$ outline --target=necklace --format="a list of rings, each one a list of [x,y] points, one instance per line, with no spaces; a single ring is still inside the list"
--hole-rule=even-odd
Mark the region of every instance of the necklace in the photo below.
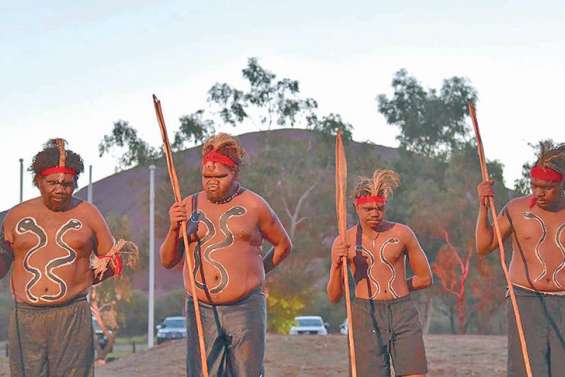
[[[238,183],[238,185],[236,189],[232,194],[228,196],[213,202],[215,204],[224,204],[229,202],[244,191]]]

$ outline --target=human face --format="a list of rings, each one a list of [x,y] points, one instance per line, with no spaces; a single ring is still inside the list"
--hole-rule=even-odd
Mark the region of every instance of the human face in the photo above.
[[[202,166],[202,185],[208,199],[212,202],[218,202],[232,193],[233,189],[237,183],[237,175],[235,171],[218,162],[208,161]]]
[[[563,193],[564,185],[564,181],[562,178],[561,182],[551,182],[533,178],[531,180],[531,187],[532,193],[536,200],[536,205],[543,209],[550,209],[559,205],[561,201]]]
[[[374,202],[367,203],[355,205],[356,212],[362,226],[367,227],[373,229],[377,229],[379,225],[383,222],[385,214],[385,204],[374,203]]]
[[[44,177],[39,175],[36,179],[37,184],[40,191],[43,202],[48,209],[55,211],[63,211],[69,208],[75,187],[75,177],[71,174],[55,173]]]

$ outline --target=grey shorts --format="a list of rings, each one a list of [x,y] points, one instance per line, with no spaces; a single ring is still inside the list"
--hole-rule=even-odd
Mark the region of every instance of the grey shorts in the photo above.
[[[427,373],[427,363],[424,346],[421,326],[416,308],[409,295],[397,299],[378,301],[355,298],[352,307],[353,326],[357,373],[358,377],[389,377],[391,373],[390,360],[392,362],[396,376]]]
[[[210,377],[264,377],[263,365],[265,349],[266,317],[266,303],[264,294],[259,288],[245,298],[237,303],[226,305],[208,305],[200,302],[200,308],[207,355],[207,361]],[[188,297],[186,302],[187,316],[187,377],[202,377],[197,328],[196,327],[192,298]]]
[[[561,376],[565,375],[565,296],[548,295],[514,286],[515,292],[525,336],[528,353],[533,376],[538,377]],[[507,299],[508,335],[508,377],[519,377],[526,376],[519,338],[516,327],[514,315],[510,299]]]
[[[54,376],[77,377],[89,377],[94,376],[94,339],[91,310],[85,296],[80,296],[63,305],[43,307],[29,305],[24,303],[16,303],[14,309],[11,314],[9,330],[9,358],[11,377],[43,377]]]

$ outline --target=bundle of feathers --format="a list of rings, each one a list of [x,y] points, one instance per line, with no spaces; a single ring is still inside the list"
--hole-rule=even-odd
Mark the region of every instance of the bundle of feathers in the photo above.
[[[361,196],[372,195],[377,195],[385,197],[386,200],[392,195],[394,191],[400,184],[400,178],[398,174],[392,170],[386,169],[376,169],[374,172],[372,177],[359,177],[354,193],[354,197],[357,198]]]

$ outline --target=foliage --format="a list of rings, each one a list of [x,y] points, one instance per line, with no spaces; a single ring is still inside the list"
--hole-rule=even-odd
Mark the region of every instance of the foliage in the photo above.
[[[109,153],[115,147],[127,149],[121,156],[118,161],[118,167],[122,169],[139,165],[144,166],[148,165],[161,156],[161,151],[151,146],[139,136],[136,129],[129,125],[127,121],[120,120],[115,122],[111,134],[105,135],[99,145],[99,156],[102,157],[105,153]]]
[[[268,323],[267,328],[269,332],[283,334],[287,334],[292,326],[294,317],[305,307],[304,298],[295,295],[291,296],[277,292],[269,291],[267,297]]]
[[[401,69],[395,75],[392,81],[393,95],[390,100],[384,93],[378,96],[378,109],[385,117],[388,123],[400,128],[400,134],[397,138],[402,148],[430,157],[435,156],[444,156],[448,150],[456,148],[469,140],[469,133],[465,123],[465,118],[468,113],[467,108],[467,100],[476,102],[477,98],[476,90],[472,87],[467,79],[459,77],[454,77],[444,80],[440,90],[433,89],[425,90],[415,77],[409,75],[406,70]]]
[[[192,142],[195,144],[202,142],[214,133],[214,122],[209,119],[205,119],[204,114],[204,110],[201,109],[191,114],[182,116],[179,120],[180,124],[179,130],[175,132],[173,142],[171,146],[172,149],[177,151],[186,148],[186,146]]]
[[[547,143],[551,145],[555,144],[552,139],[545,139],[536,144],[529,143],[529,145],[534,151],[535,156],[532,160],[525,162],[522,166],[521,177],[514,181],[514,189],[516,196],[525,196],[530,194],[530,171],[533,166],[536,162],[537,156],[540,150],[540,145],[543,143]]]

